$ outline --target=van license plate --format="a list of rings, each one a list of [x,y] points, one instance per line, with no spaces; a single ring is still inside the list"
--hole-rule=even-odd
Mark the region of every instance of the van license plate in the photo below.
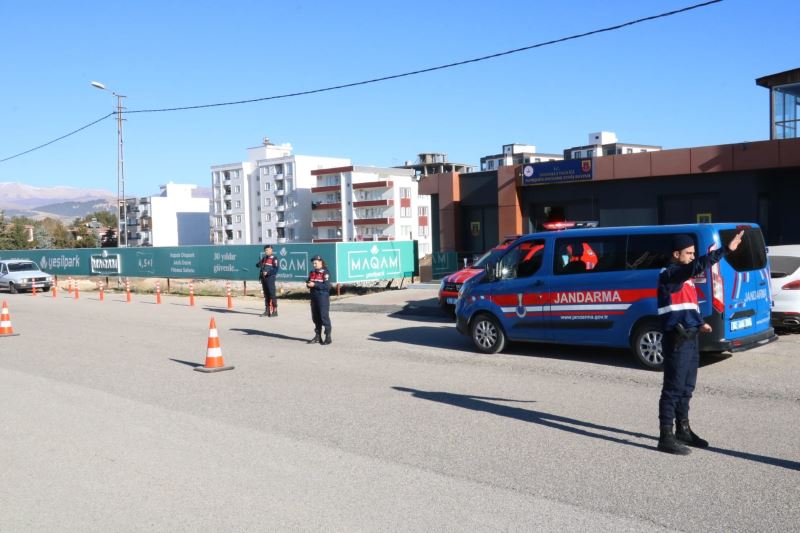
[[[446,303],[450,305],[455,305],[457,300],[457,298],[448,297],[447,299],[446,297]]]
[[[731,321],[730,326],[731,332],[736,331],[748,328],[748,327],[752,327],[753,324],[752,317],[748,317],[743,319],[735,320]]]

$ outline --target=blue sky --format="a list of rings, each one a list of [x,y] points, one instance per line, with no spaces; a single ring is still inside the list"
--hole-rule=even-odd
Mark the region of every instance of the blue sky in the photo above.
[[[589,131],[615,131],[621,141],[675,148],[768,139],[768,90],[755,86],[756,77],[800,67],[796,34],[800,17],[796,0],[727,0],[704,8],[612,32],[433,73],[315,95],[214,109],[130,115],[125,126],[126,188],[130,195],[154,194],[165,181],[209,185],[211,165],[239,161],[267,135],[275,142],[291,142],[298,154],[349,157],[358,165],[394,166],[428,151],[449,153],[449,160],[477,165],[481,156],[499,152],[503,143],[534,143],[540,152],[559,152],[566,147],[585,144]],[[89,80],[97,80],[125,95],[130,110],[192,105],[247,99],[325,87],[424,68],[521,47],[691,5],[698,1],[516,1],[292,2],[256,1],[136,2],[52,1],[5,2],[1,14],[0,159],[53,139],[113,111],[113,95],[90,87]],[[116,124],[111,118],[65,140],[0,165],[0,182],[16,181],[39,186],[71,185],[116,191]]]

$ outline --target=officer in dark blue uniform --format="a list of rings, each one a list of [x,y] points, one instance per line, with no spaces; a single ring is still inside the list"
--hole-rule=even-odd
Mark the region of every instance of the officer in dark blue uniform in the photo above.
[[[710,252],[704,256],[696,258],[694,240],[690,235],[678,235],[674,238],[671,264],[660,272],[657,292],[659,317],[663,334],[662,347],[664,371],[662,391],[659,404],[660,435],[658,445],[659,451],[679,455],[687,455],[691,451],[686,445],[701,448],[708,448],[708,442],[695,434],[688,423],[689,405],[696,383],[699,360],[698,333],[711,331],[711,326],[703,322],[699,309],[697,294],[692,278],[705,271],[729,252],[733,252],[738,248],[744,232],[740,231],[727,246]],[[673,425],[677,421],[677,429],[673,434]]]
[[[318,343],[324,345],[332,344],[331,333],[331,323],[329,313],[329,293],[330,289],[329,272],[324,261],[318,254],[312,258],[312,263],[313,269],[309,274],[306,284],[310,290],[311,296],[311,306],[312,318],[315,328],[315,336],[307,343],[311,344]],[[324,328],[325,337],[322,341],[321,334]]]
[[[264,256],[256,265],[259,269],[265,304],[265,312],[260,316],[274,317],[278,316],[277,306],[276,275],[279,270],[278,260],[273,254],[273,250],[270,244],[264,247]]]

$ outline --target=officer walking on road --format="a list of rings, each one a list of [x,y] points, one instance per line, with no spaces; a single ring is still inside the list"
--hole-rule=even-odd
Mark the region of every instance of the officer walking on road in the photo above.
[[[279,270],[279,266],[277,258],[273,254],[273,250],[271,244],[264,246],[264,256],[256,265],[259,269],[265,304],[265,312],[260,316],[274,317],[278,316],[277,306],[276,275]]]
[[[329,272],[324,261],[321,256],[317,255],[312,258],[313,269],[309,274],[306,284],[310,290],[311,296],[311,306],[312,318],[315,328],[315,336],[307,344],[319,343],[323,345],[327,345],[332,343],[331,334],[331,323],[329,313],[329,293],[330,289]],[[325,338],[322,341],[321,334],[324,327]]]
[[[658,445],[659,451],[679,455],[686,455],[690,453],[689,447],[707,448],[709,443],[694,433],[689,424],[689,405],[696,383],[699,360],[698,333],[711,331],[711,326],[703,322],[699,309],[697,294],[692,278],[704,272],[728,253],[736,250],[741,242],[744,231],[739,231],[727,246],[710,252],[696,259],[694,239],[688,235],[677,235],[673,240],[672,263],[660,272],[658,286],[658,312],[663,333],[662,344],[664,367],[663,385],[659,403],[660,435]],[[673,433],[673,423],[677,423],[677,430]]]

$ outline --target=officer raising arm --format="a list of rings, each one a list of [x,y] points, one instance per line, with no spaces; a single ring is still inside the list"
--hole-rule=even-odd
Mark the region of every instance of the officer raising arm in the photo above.
[[[662,344],[664,367],[663,385],[659,403],[660,435],[658,445],[659,451],[679,455],[688,455],[690,450],[686,445],[701,448],[708,447],[708,442],[696,435],[688,424],[689,405],[696,383],[699,360],[698,332],[711,332],[711,326],[703,322],[699,309],[697,294],[692,278],[705,271],[712,265],[720,261],[727,253],[735,251],[741,243],[744,230],[736,234],[727,246],[710,252],[696,259],[694,239],[688,235],[677,235],[673,240],[672,263],[660,272],[658,284],[658,312],[663,333]],[[673,434],[673,425],[677,421],[677,429]]]
[[[312,318],[315,329],[315,336],[308,342],[309,344],[318,343],[324,345],[332,344],[331,333],[331,324],[329,314],[329,293],[330,289],[329,272],[322,257],[318,255],[312,258],[312,263],[313,269],[309,274],[306,284],[310,290],[311,296],[311,306]],[[322,341],[321,334],[324,327],[325,338]]]

